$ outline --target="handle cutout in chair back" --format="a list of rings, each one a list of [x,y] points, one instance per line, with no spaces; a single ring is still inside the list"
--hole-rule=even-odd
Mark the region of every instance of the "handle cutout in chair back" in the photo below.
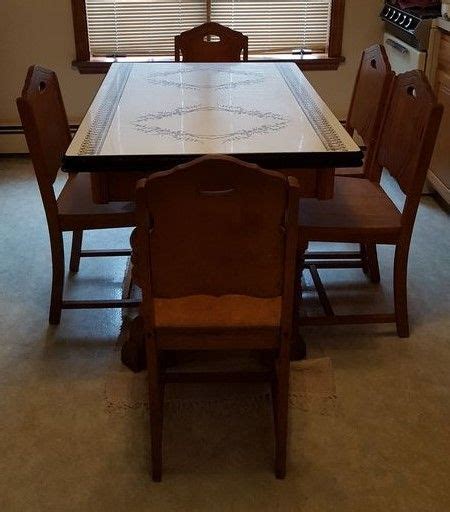
[[[220,36],[218,35],[212,34],[208,34],[203,37],[203,42],[208,43],[220,43],[222,40]]]
[[[412,85],[407,88],[407,93],[412,97],[416,99],[417,97],[416,87],[412,86]]]
[[[375,69],[377,69],[377,63],[376,59],[372,59],[370,63],[372,68]]]
[[[236,191],[236,189],[232,187],[229,188],[216,190],[203,190],[201,189],[198,191],[200,195],[213,197],[224,196],[230,195]]]
[[[45,91],[46,90],[47,86],[46,82],[42,81],[40,81],[38,88],[41,93]]]

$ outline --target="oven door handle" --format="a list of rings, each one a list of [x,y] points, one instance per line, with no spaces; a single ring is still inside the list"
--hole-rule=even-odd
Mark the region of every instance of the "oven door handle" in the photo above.
[[[404,46],[396,41],[395,41],[392,39],[389,38],[384,42],[401,53],[405,55],[409,53],[409,49]]]

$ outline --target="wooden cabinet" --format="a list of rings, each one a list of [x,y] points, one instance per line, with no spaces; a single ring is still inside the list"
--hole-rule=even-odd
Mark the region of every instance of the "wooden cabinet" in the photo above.
[[[428,176],[429,180],[434,187],[449,204],[450,202],[450,34],[446,33],[442,33],[439,51],[438,62],[435,85],[435,91],[439,102],[444,105],[444,113],[435,149],[430,168],[430,172]]]
[[[438,68],[444,70],[450,71],[450,34],[442,32],[439,51],[438,64]]]

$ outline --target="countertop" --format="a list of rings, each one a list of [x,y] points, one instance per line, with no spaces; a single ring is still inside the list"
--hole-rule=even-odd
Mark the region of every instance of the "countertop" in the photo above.
[[[435,23],[435,27],[436,26],[443,30],[447,32],[450,32],[450,21],[441,17],[442,18],[437,18],[434,23]]]

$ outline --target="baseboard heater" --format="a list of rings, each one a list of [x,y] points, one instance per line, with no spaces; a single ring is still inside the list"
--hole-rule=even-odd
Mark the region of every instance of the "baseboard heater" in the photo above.
[[[0,125],[0,136],[5,135],[24,135],[24,131],[22,126],[20,125]],[[74,124],[69,126],[72,133],[75,133],[79,126]]]
[[[0,154],[25,154],[29,152],[25,140],[23,127],[20,125],[0,125]],[[74,134],[78,128],[79,125],[72,124],[70,127],[71,132]]]

